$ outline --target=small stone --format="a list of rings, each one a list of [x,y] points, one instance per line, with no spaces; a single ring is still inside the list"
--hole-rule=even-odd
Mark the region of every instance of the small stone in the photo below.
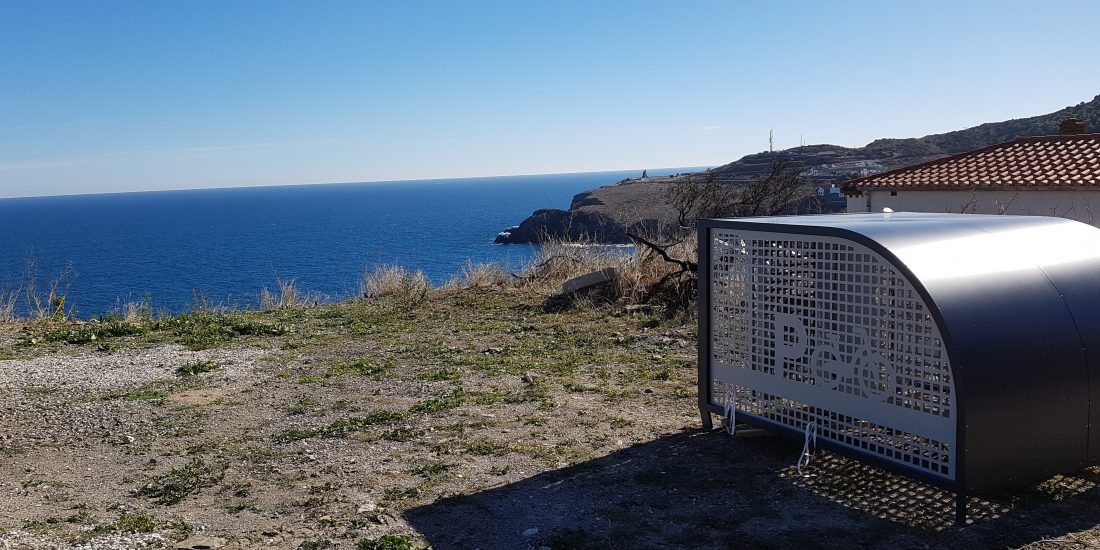
[[[123,434],[119,439],[119,443],[125,445],[134,443],[135,439],[132,435],[128,434]]]
[[[376,503],[372,501],[366,501],[359,505],[357,509],[357,513],[367,513],[375,511],[377,507]]]
[[[198,535],[194,535],[176,544],[176,550],[211,550],[219,548],[226,544],[225,539],[210,536]]]
[[[523,531],[522,535],[527,538],[533,537],[534,536],[538,534],[539,530],[536,528],[532,527],[527,529]]]
[[[529,373],[525,373],[522,377],[522,381],[525,383],[529,384],[533,383],[537,377],[538,376],[533,373],[527,372]]]

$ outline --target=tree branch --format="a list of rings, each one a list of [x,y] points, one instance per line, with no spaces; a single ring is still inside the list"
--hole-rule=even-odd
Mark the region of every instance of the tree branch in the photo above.
[[[656,252],[667,262],[675,264],[681,267],[682,272],[697,272],[697,263],[687,260],[676,258],[672,258],[667,252],[665,248],[635,234],[627,231],[626,235],[634,241]]]

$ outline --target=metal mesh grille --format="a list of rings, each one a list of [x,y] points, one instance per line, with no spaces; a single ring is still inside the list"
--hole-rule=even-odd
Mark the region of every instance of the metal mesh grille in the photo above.
[[[954,389],[948,360],[938,328],[913,285],[884,258],[859,243],[828,237],[713,229],[710,242],[711,300],[712,403],[724,405],[728,394],[736,397],[737,410],[798,429],[816,420],[818,437],[949,479],[954,479],[953,445],[955,440]]]

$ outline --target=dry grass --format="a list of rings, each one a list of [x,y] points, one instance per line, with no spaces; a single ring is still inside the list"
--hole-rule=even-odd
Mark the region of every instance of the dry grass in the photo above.
[[[261,290],[260,297],[260,309],[265,310],[290,309],[302,305],[303,303],[301,295],[296,286],[295,279],[284,280],[276,275],[276,281],[278,292],[278,296],[266,287]]]
[[[401,266],[389,265],[366,270],[360,282],[359,289],[360,298],[374,298],[395,297],[417,302],[423,302],[434,287],[422,271],[410,272]]]
[[[558,290],[563,281],[609,267],[619,270],[624,266],[628,257],[623,250],[613,247],[583,243],[559,241],[549,241],[543,243],[537,251],[529,266],[521,273],[524,284],[538,288],[546,287],[550,290]]]
[[[67,280],[73,271],[71,262],[55,277],[50,281],[44,293],[38,286],[38,267],[36,259],[32,255],[26,262],[23,280],[18,288],[14,290],[0,289],[0,320],[9,322],[18,320],[17,305],[21,300],[24,304],[23,311],[27,319],[33,321],[64,320],[69,319],[73,312],[72,304],[67,301],[65,293],[68,287]]]
[[[123,320],[127,322],[137,322],[147,320],[152,318],[152,311],[148,299],[144,299],[140,301],[130,301],[123,304],[121,309]]]
[[[560,293],[563,281],[608,268],[616,269],[617,281],[606,297],[625,304],[648,303],[652,301],[675,301],[682,307],[693,298],[694,273],[674,274],[681,270],[678,265],[667,262],[653,251],[639,244],[631,251],[620,247],[555,240],[548,240],[542,244],[531,263],[518,277],[517,284],[536,289],[548,294]],[[673,242],[660,241],[671,257],[695,262],[697,257],[695,236],[692,232]]]
[[[124,302],[118,299],[114,308],[106,314],[106,318],[117,319],[127,323],[138,323],[150,320],[154,318],[149,296],[145,296],[140,300],[131,300]]]
[[[482,289],[503,288],[512,285],[512,276],[497,263],[483,263],[475,264],[468,259],[460,273],[451,279],[445,286],[450,289],[473,288]]]
[[[618,291],[622,299],[632,303],[640,303],[657,300],[685,305],[693,300],[695,280],[694,273],[677,273],[681,271],[678,265],[667,262],[655,251],[639,245],[619,272]],[[671,257],[697,263],[696,236],[693,232],[673,242],[659,242]]]
[[[0,322],[10,322],[16,320],[15,309],[16,304],[21,293],[21,289],[17,289],[13,291],[0,291]]]
[[[50,281],[49,288],[46,294],[39,293],[37,282],[37,263],[33,257],[27,261],[26,274],[25,296],[30,317],[35,320],[60,319],[66,319],[71,315],[72,311],[66,301],[64,290],[67,286],[66,279],[71,275],[73,270],[71,261],[59,275]]]

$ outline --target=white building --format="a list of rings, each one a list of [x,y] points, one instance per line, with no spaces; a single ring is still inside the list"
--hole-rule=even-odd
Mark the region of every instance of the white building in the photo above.
[[[1082,123],[1074,118],[1060,124],[1061,135],[1027,137],[925,163],[873,175],[848,182],[844,187],[848,212],[879,212],[888,207],[894,211],[1037,215],[1064,217],[1100,226],[1100,134],[1086,134]]]

